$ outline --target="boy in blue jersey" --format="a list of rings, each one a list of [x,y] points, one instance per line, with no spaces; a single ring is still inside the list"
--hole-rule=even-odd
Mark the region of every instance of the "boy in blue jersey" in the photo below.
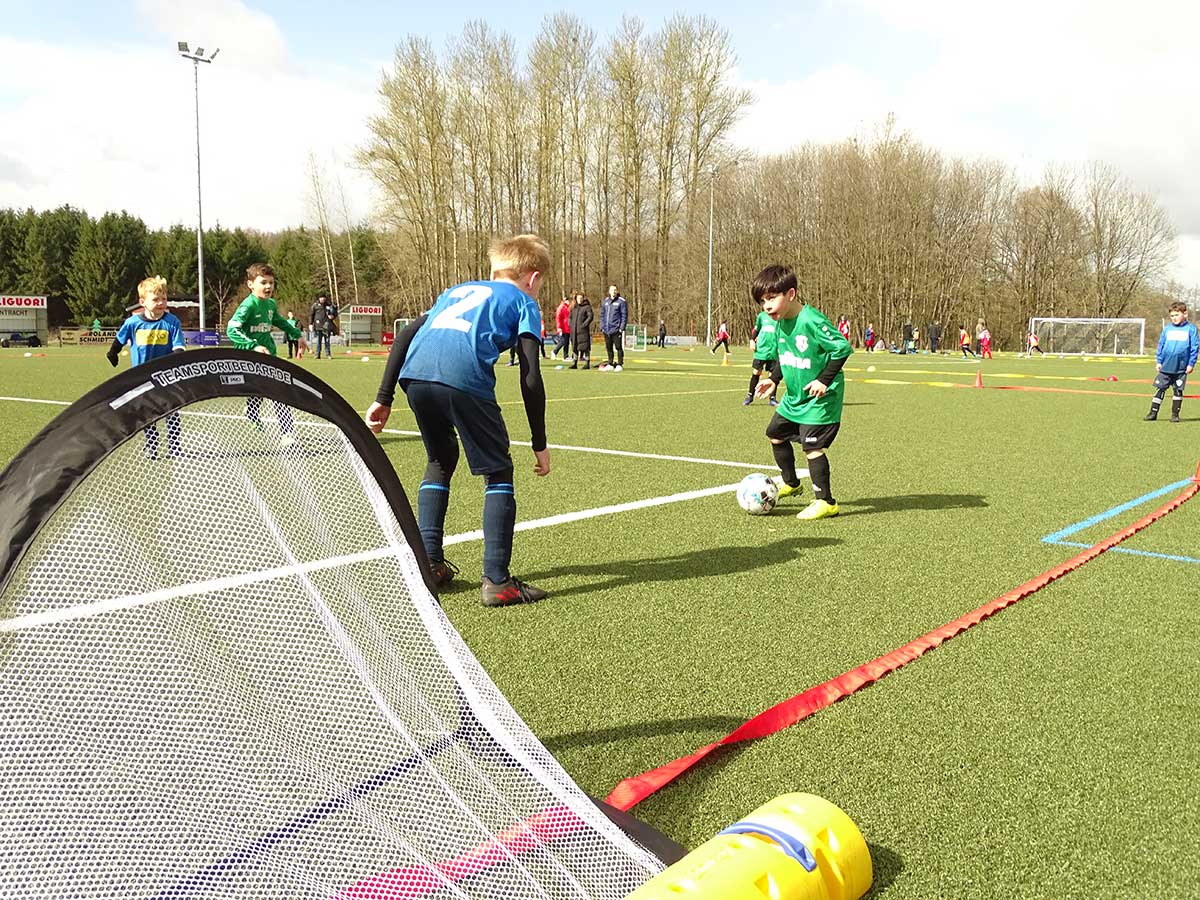
[[[397,382],[404,390],[424,442],[428,463],[418,493],[418,524],[438,588],[450,582],[457,571],[443,556],[443,532],[451,478],[459,460],[459,439],[472,473],[486,477],[483,516],[484,551],[480,601],[486,606],[501,606],[541,600],[547,592],[514,578],[509,570],[516,511],[508,433],[496,399],[494,366],[500,354],[516,345],[519,360],[521,389],[530,430],[537,477],[549,474],[550,461],[545,428],[545,393],[539,367],[541,313],[536,299],[550,264],[549,246],[537,235],[525,234],[494,241],[489,248],[491,280],[464,283],[444,291],[430,310],[396,336],[377,396],[366,415],[367,426],[378,435],[388,422]]]
[[[1188,374],[1193,371],[1200,353],[1200,337],[1196,325],[1187,321],[1187,307],[1183,302],[1177,301],[1169,306],[1170,323],[1161,333],[1156,356],[1157,375],[1153,384],[1155,391],[1148,414],[1144,417],[1147,422],[1156,420],[1161,403],[1168,387],[1172,387],[1173,395],[1171,423],[1179,423],[1181,406]]]
[[[148,361],[185,349],[180,320],[167,311],[167,287],[165,279],[160,276],[145,278],[138,286],[140,310],[129,316],[122,325],[108,351],[107,358],[113,367],[117,367],[120,352],[127,342],[130,346],[131,365],[136,366]],[[180,456],[181,430],[179,412],[167,414],[166,423],[169,455],[173,458]],[[150,424],[144,428],[144,454],[149,459],[156,459],[158,454],[159,436],[156,424]]]

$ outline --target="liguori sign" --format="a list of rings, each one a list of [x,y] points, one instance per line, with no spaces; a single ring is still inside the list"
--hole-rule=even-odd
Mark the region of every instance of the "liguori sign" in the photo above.
[[[0,310],[20,310],[43,309],[47,309],[47,298],[44,296],[24,296],[0,295]]]
[[[379,316],[383,315],[383,306],[359,305],[354,305],[349,308],[349,315]]]

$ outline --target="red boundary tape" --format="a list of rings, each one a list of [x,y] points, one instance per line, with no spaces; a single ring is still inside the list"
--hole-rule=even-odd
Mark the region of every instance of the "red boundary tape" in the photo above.
[[[976,609],[880,657],[783,701],[755,716],[721,739],[657,768],[623,780],[611,791],[605,802],[621,810],[628,810],[690,769],[719,747],[767,736],[799,722],[901,667],[1008,606],[1035,592],[1098,556],[1177,508],[1200,491],[1200,468],[1198,464],[1192,484],[1170,502],[1099,543]]]
[[[567,807],[552,807],[519,822],[502,833],[455,858],[426,866],[415,866],[396,869],[370,876],[338,892],[333,900],[414,900],[443,890],[448,882],[454,883],[584,828],[582,820]]]

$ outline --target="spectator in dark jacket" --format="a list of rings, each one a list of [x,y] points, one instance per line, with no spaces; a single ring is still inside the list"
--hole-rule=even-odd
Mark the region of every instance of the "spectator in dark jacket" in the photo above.
[[[600,313],[600,330],[604,336],[607,355],[607,363],[599,367],[604,370],[622,371],[624,356],[624,332],[627,321],[627,302],[619,293],[617,286],[610,285],[606,296],[602,302]],[[616,364],[614,369],[614,348],[617,354]]]
[[[336,330],[335,320],[338,314],[337,307],[333,305],[326,294],[322,293],[313,304],[310,311],[310,327],[313,333],[316,350],[316,357],[321,359],[321,347],[324,343],[327,358],[331,358],[332,354],[330,346],[330,333]]]
[[[591,328],[595,318],[594,310],[585,295],[581,292],[577,292],[575,296],[575,304],[570,315],[570,333],[574,341],[575,358],[570,368],[576,369],[581,359],[584,363],[583,369],[590,369]]]

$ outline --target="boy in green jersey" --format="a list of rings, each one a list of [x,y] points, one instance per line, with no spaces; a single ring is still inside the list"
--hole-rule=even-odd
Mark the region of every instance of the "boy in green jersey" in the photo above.
[[[274,356],[277,352],[272,330],[273,326],[281,329],[289,340],[297,342],[297,352],[302,355],[308,347],[299,328],[294,321],[282,317],[273,298],[275,287],[275,272],[268,264],[256,263],[247,268],[246,277],[250,293],[237,308],[227,326],[226,333],[236,349],[248,350]],[[280,443],[286,447],[295,443],[294,422],[290,408],[276,402],[281,434]],[[262,397],[247,397],[247,418],[257,430],[262,431],[264,427],[261,418]]]
[[[808,461],[815,500],[796,517],[804,521],[838,515],[840,510],[830,490],[830,468],[826,452],[839,431],[844,391],[843,365],[854,349],[827,317],[797,297],[797,277],[789,267],[777,265],[763,269],[750,287],[754,301],[763,304],[764,311],[775,323],[774,337],[759,342],[754,355],[770,362],[771,375],[758,383],[754,396],[761,398],[771,393],[782,379],[786,393],[766,429],[784,484],[780,491],[781,497],[797,494],[801,489],[795,466],[794,442],[800,444]]]
[[[747,394],[743,401],[742,406],[748,406],[753,402],[755,390],[760,379],[762,372],[767,366],[767,359],[759,354],[758,349],[760,345],[765,347],[774,339],[775,331],[775,322],[767,313],[761,310],[761,302],[759,302],[760,310],[756,318],[751,337],[754,342],[755,349],[752,361],[752,374],[749,382]],[[778,384],[771,394],[769,402],[772,408],[778,405],[776,398]]]

